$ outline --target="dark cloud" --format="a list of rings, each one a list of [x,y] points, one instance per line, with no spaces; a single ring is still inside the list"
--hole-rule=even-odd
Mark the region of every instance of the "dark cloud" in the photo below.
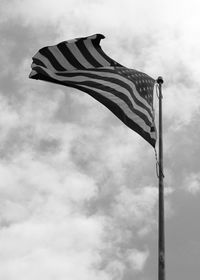
[[[58,152],[61,145],[59,140],[57,139],[51,139],[47,138],[45,139],[41,139],[37,144],[37,149],[36,147],[37,152],[42,154],[51,153],[51,154],[54,153]]]
[[[12,19],[5,22],[1,24],[0,28],[1,40],[1,44],[0,57],[2,57],[2,62],[3,66],[1,69],[0,85],[1,93],[5,95],[16,96],[20,90],[22,85],[28,81],[29,72],[24,72],[20,79],[17,77],[25,70],[23,65],[26,60],[30,61],[29,65],[31,65],[32,60],[32,56],[42,47],[46,44],[48,40],[54,42],[58,35],[56,28],[50,25],[44,26],[40,29],[30,28],[30,26],[24,25],[21,20]]]
[[[170,148],[165,155],[165,165],[168,170],[173,174],[174,186],[178,187],[182,187],[186,177],[187,177],[187,174],[199,172],[200,160],[198,155],[200,154],[199,137],[200,132],[199,123],[200,113],[197,113],[192,119],[189,124],[183,126],[177,131],[169,132],[166,140],[169,142],[170,140]]]
[[[200,229],[198,225],[200,206],[198,197],[195,198],[180,190],[178,190],[178,184],[177,186],[177,190],[172,198],[173,204],[176,204],[176,212],[173,218],[168,220],[166,224],[167,252],[166,250],[167,258],[167,262],[170,269],[168,273],[168,277],[172,278],[177,277],[175,278],[186,280],[192,275],[198,274],[198,265],[200,257],[200,250],[199,241]]]

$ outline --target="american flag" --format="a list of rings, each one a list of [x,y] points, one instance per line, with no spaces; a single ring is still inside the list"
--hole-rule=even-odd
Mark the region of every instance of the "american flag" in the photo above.
[[[156,131],[154,122],[153,95],[155,80],[146,74],[132,69],[127,68],[109,57],[103,51],[100,45],[101,39],[106,38],[101,34],[95,34],[95,35],[84,37],[62,42],[56,45],[42,48],[33,56],[33,61],[31,66],[32,70],[29,77],[33,79],[38,79],[55,83],[70,87],[76,88],[87,93],[107,107],[111,111],[126,125],[140,135],[154,147],[156,142]]]

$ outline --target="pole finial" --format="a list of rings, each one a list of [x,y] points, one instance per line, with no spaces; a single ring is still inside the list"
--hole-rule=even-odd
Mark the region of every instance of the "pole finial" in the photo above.
[[[163,84],[164,81],[162,77],[160,75],[157,79],[157,83],[159,84]]]

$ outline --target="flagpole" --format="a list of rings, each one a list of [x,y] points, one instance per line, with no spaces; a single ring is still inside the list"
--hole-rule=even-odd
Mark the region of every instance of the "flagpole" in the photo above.
[[[159,93],[159,200],[158,225],[159,231],[158,246],[158,280],[165,280],[165,238],[164,219],[164,188],[163,161],[163,143],[162,122],[162,97],[163,99],[162,92],[163,77],[158,77],[157,81],[158,85]]]

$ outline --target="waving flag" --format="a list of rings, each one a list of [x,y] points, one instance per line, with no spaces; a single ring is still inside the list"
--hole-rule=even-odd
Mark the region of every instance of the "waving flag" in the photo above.
[[[100,40],[106,37],[100,34],[96,34],[88,37],[84,37],[62,42],[56,45],[45,47],[39,50],[33,58],[32,69],[29,78],[42,80],[60,84],[66,86],[76,88],[87,93],[107,107],[111,111],[125,124],[140,135],[154,147],[156,140],[156,131],[154,122],[153,99],[153,92],[155,80],[146,74],[135,70],[124,67],[112,59],[104,53],[100,46]]]

